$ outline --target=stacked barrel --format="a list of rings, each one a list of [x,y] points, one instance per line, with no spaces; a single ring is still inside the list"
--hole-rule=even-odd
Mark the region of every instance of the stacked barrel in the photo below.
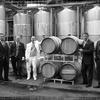
[[[41,44],[42,51],[46,53],[48,57],[49,54],[49,59],[45,61],[44,62],[41,67],[41,72],[44,77],[49,79],[50,78],[56,78],[54,77],[58,78],[58,76],[59,76],[63,79],[67,81],[73,80],[77,77],[76,76],[80,74],[81,70],[81,63],[79,61],[77,56],[78,56],[77,54],[79,46],[82,42],[81,40],[74,36],[68,36],[61,40],[60,38],[53,36],[43,39],[42,43]],[[60,58],[63,54],[65,58],[69,56],[73,57],[73,59],[72,57],[73,61],[62,60],[56,61],[56,60],[52,58],[52,54],[54,58],[55,56],[56,58],[56,54],[59,55]],[[76,58],[74,57],[75,55],[76,53]],[[52,59],[54,60],[51,60]]]
[[[49,58],[51,54],[51,58],[53,54],[55,54],[59,53],[60,49],[61,42],[61,38],[60,40],[59,38],[54,36],[50,36],[50,37],[43,39],[42,43],[41,44],[42,51],[47,54],[47,57],[49,54]],[[51,78],[58,74],[59,70],[61,67],[61,62],[56,62],[52,60],[53,61],[49,60],[51,61],[48,60],[46,61],[45,61],[41,68],[43,69],[41,70],[42,74],[45,78]]]

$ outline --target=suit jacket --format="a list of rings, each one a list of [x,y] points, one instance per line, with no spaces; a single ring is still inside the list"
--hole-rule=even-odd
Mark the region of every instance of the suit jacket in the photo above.
[[[4,53],[4,50],[3,46],[0,40],[0,60],[3,59],[5,51]]]
[[[95,51],[95,59],[96,61],[100,61],[100,39],[98,42],[97,40]]]
[[[18,57],[16,58],[22,59],[22,57],[25,57],[25,48],[23,43],[21,42],[19,43],[18,50],[18,54],[16,56],[16,49],[17,51],[16,47],[17,49],[16,42],[14,42],[11,44],[10,51],[10,55],[13,56]]]
[[[0,59],[4,58],[3,59],[5,58],[5,59],[9,61],[9,47],[7,43],[5,41],[5,45],[2,45],[1,41],[0,44]]]
[[[86,64],[93,64],[94,62],[94,43],[90,40],[88,40],[85,45],[84,47],[83,45],[83,53],[82,51],[83,55],[82,62],[84,62]]]
[[[32,42],[31,42],[27,44],[26,47],[25,55],[26,59],[29,59],[31,50],[32,44]],[[40,42],[36,41],[35,40],[35,45],[37,52],[36,56],[39,57],[40,55]]]

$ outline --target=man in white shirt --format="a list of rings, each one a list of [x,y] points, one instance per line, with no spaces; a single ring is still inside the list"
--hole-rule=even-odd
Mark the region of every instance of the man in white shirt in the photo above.
[[[31,77],[31,66],[32,64],[33,76],[34,80],[38,79],[37,78],[37,68],[36,67],[37,59],[40,55],[40,43],[37,41],[36,40],[34,36],[31,37],[31,42],[26,45],[25,58],[26,56],[26,63],[27,75],[27,79],[28,81]]]

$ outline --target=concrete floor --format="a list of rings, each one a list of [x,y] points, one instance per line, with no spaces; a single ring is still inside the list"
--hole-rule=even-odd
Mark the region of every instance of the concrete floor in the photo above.
[[[5,100],[9,100],[9,99],[10,98],[10,100],[23,100],[23,99],[26,100],[100,100],[100,91],[99,87],[98,89],[96,89],[92,87],[98,84],[96,80],[93,80],[93,86],[91,87],[87,88],[86,89],[85,85],[81,85],[80,82],[81,84],[81,79],[79,79],[77,83],[72,85],[71,83],[65,82],[61,84],[61,82],[60,81],[56,81],[54,84],[54,81],[46,81],[45,83],[42,77],[39,77],[36,81],[32,80],[34,79],[26,80],[26,77],[23,77],[23,79],[18,79],[16,80],[12,73],[12,69],[11,67],[9,75],[9,79],[13,80],[10,82],[0,82],[0,100]],[[5,99],[4,99],[4,97],[9,97]],[[42,75],[40,74],[39,74],[40,76]],[[3,98],[3,99],[2,99],[2,96]]]

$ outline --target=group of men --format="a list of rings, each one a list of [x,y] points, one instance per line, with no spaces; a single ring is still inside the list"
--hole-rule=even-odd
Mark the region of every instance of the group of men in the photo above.
[[[31,77],[31,66],[32,64],[33,77],[35,81],[37,78],[37,70],[36,66],[37,60],[40,55],[40,42],[37,41],[33,35],[31,38],[31,42],[26,45],[26,50],[25,47],[24,43],[21,42],[21,40],[20,36],[16,36],[15,41],[11,43],[11,45],[8,44],[5,40],[5,36],[0,36],[0,81],[12,81],[10,80],[9,80],[8,76],[9,72],[9,58],[11,58],[11,60],[13,71],[15,78],[16,79],[22,79],[23,75],[22,77],[22,68],[23,60],[26,60],[26,67],[27,75],[27,79],[28,81]],[[4,76],[3,74],[4,71]]]
[[[11,59],[12,65],[14,74],[16,79],[21,79],[22,77],[22,66],[23,60],[26,60],[27,79],[28,81],[31,77],[31,65],[32,67],[33,75],[33,79],[36,80],[37,80],[37,69],[36,67],[38,57],[39,59],[40,53],[40,42],[37,41],[33,35],[31,38],[31,42],[27,44],[26,45],[26,49],[23,43],[21,42],[20,37],[21,36],[17,36],[15,40],[11,45],[10,48],[7,42],[6,43],[5,38],[6,37],[2,36],[0,38],[0,80],[9,81],[8,75],[9,71],[9,56]],[[81,84],[86,84],[86,87],[88,87],[92,86],[93,74],[94,64],[95,66],[94,62],[96,63],[96,67],[97,73],[98,85],[94,87],[96,88],[100,88],[100,76],[99,78],[100,72],[100,41],[97,41],[95,49],[94,48],[94,42],[93,42],[89,39],[89,35],[88,33],[84,33],[83,35],[83,39],[84,41],[80,49],[78,50],[81,52],[82,56],[82,73],[83,83]],[[3,76],[3,72],[4,70],[4,74]]]

